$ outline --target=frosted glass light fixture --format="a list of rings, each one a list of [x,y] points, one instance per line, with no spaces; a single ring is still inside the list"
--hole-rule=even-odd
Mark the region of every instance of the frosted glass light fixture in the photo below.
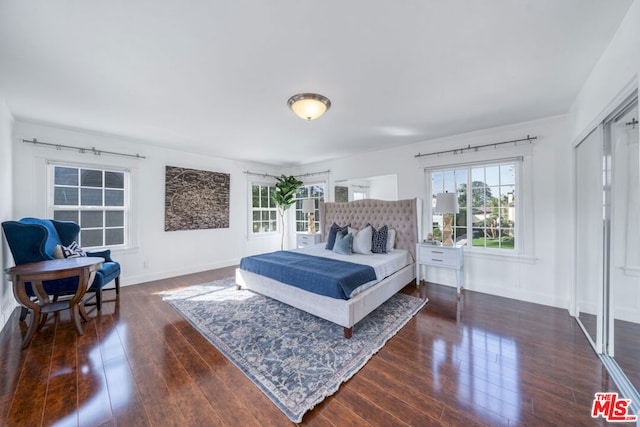
[[[313,120],[324,114],[331,106],[331,101],[326,97],[322,95],[310,93],[302,93],[290,97],[288,101],[288,105],[295,114],[306,120]]]
[[[434,210],[437,213],[442,213],[444,218],[443,237],[443,246],[453,246],[454,243],[451,237],[452,231],[451,223],[454,215],[446,215],[449,214],[459,213],[459,209],[457,193],[450,193],[446,192],[444,193],[440,193],[436,195],[436,204]]]

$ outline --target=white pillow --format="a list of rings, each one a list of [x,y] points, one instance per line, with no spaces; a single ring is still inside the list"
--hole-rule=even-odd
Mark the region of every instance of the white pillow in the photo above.
[[[395,246],[396,230],[394,229],[389,229],[388,232],[386,250],[388,252],[390,252],[394,250]]]
[[[352,251],[355,253],[370,255],[371,254],[372,236],[372,230],[371,226],[368,226],[357,232],[354,236]]]

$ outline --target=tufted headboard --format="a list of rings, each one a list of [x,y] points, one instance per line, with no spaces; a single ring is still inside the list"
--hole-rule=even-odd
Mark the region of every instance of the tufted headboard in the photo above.
[[[367,199],[349,202],[335,202],[321,203],[319,207],[320,225],[323,241],[327,240],[328,230],[334,222],[341,226],[349,224],[354,228],[361,229],[365,227],[370,222],[376,229],[385,225],[396,230],[396,242],[395,247],[408,250],[415,261],[415,250],[419,237],[418,220],[420,204],[418,199],[410,199],[395,201],[387,201],[371,199]]]

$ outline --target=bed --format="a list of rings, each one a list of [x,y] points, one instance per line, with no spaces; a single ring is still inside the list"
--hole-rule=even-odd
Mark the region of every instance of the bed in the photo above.
[[[326,242],[331,224],[345,225],[349,224],[356,229],[363,229],[369,222],[375,229],[385,225],[396,231],[395,248],[408,252],[408,264],[395,272],[347,299],[341,299],[320,295],[241,268],[236,269],[236,282],[239,288],[247,289],[272,298],[324,319],[343,326],[345,338],[350,338],[355,324],[412,281],[415,277],[415,249],[419,234],[419,216],[420,204],[418,199],[411,199],[396,201],[368,200],[338,203],[321,203],[319,210],[322,241]]]

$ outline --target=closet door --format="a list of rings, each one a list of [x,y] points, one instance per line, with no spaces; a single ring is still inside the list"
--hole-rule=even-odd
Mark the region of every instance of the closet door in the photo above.
[[[611,220],[609,237],[610,243],[608,282],[609,292],[609,306],[608,327],[604,334],[607,338],[606,353],[614,359],[636,389],[640,389],[640,222],[640,160],[639,143],[638,108],[637,100],[623,107],[621,111],[605,123],[605,141],[610,144],[612,161],[611,176]]]
[[[602,352],[603,332],[603,239],[604,232],[603,211],[604,196],[603,177],[604,168],[603,155],[603,137],[602,126],[599,126],[575,148],[576,194],[575,248],[576,258],[575,268],[576,288],[575,310],[577,319],[597,352]]]

